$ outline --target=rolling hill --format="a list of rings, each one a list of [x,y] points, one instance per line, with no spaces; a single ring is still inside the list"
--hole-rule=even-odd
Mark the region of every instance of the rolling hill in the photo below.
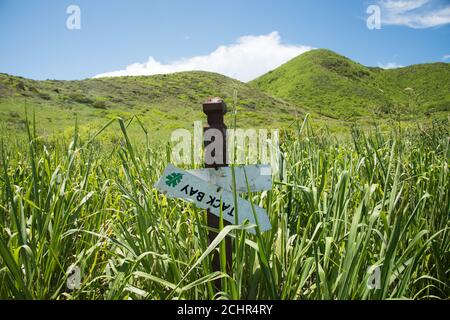
[[[386,120],[401,116],[403,120],[414,121],[427,118],[447,117],[450,110],[450,64],[442,63],[424,64],[389,70],[367,67],[328,50],[321,49],[309,51],[295,58],[276,69],[248,83],[244,83],[219,74],[199,71],[183,72],[164,75],[105,78],[71,81],[53,80],[37,81],[0,73],[0,130],[24,132],[25,110],[35,115],[39,133],[45,135],[60,133],[71,134],[77,118],[81,133],[93,133],[111,119],[119,116],[127,120],[137,115],[145,128],[155,133],[152,139],[163,140],[176,128],[192,128],[194,121],[206,120],[200,106],[208,97],[217,96],[223,97],[231,109],[236,105],[236,126],[244,127],[282,128],[288,126],[297,118],[302,118],[306,112],[312,113],[318,125],[325,124],[334,131],[346,130],[357,119],[361,125],[370,124],[373,119]],[[233,125],[233,118],[230,113],[226,118],[229,126]],[[130,132],[141,132],[139,126],[130,127]]]
[[[245,127],[251,126],[258,127],[277,127],[292,122],[296,115],[303,115],[301,110],[278,98],[272,97],[252,86],[219,74],[195,71],[164,75],[89,79],[77,81],[65,81],[55,80],[37,81],[0,73],[0,112],[1,124],[8,130],[14,129],[24,131],[24,110],[34,111],[42,134],[49,134],[72,128],[77,117],[81,130],[90,132],[98,129],[111,118],[118,116],[128,120],[136,114],[146,128],[165,135],[177,127],[191,128],[194,121],[205,120],[205,116],[202,112],[201,104],[210,96],[219,96],[225,99],[230,109],[233,108],[235,90],[236,92],[237,126]],[[228,115],[227,120],[231,126],[232,116]]]
[[[317,49],[305,53],[291,60],[279,67],[250,82],[253,86],[269,94],[286,100],[294,104],[330,117],[346,119],[376,114],[382,116],[387,116],[397,113],[423,114],[428,115],[432,113],[446,112],[450,111],[450,64],[444,63],[437,63],[414,65],[407,67],[386,70],[379,68],[366,67],[334,52],[323,49]]]

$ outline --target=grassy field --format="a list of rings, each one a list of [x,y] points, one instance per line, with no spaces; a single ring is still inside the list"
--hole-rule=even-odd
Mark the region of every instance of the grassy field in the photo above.
[[[73,127],[72,136],[39,136],[33,121],[23,121],[27,139],[7,131],[2,134],[0,152],[0,298],[51,299],[203,299],[222,298],[245,299],[385,299],[389,298],[446,299],[450,298],[450,224],[449,121],[406,129],[394,126],[389,132],[377,130],[363,131],[354,126],[348,139],[338,139],[325,130],[313,130],[308,121],[297,121],[283,136],[281,143],[284,160],[282,179],[276,177],[272,191],[244,196],[267,209],[273,227],[271,231],[254,236],[244,231],[248,226],[228,226],[222,229],[215,241],[208,245],[206,223],[206,212],[180,200],[167,199],[152,187],[170,158],[170,149],[166,144],[154,145],[150,142],[157,139],[152,131],[143,131],[136,118],[130,123],[113,117],[104,130],[87,137]],[[212,272],[210,265],[211,252],[222,246],[225,235],[233,238],[233,272]],[[81,288],[73,290],[66,288],[67,271],[72,264],[81,269]],[[372,274],[367,268],[380,270],[376,288],[368,288],[367,283]],[[101,142],[110,129],[119,135],[109,146]],[[222,291],[217,292],[212,284],[218,278],[222,283]],[[140,135],[129,137],[129,130],[141,131]]]

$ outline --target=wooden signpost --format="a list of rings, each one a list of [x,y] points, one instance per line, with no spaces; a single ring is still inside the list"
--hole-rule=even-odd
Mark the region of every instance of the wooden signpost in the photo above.
[[[271,229],[270,221],[266,211],[259,206],[253,205],[258,222],[256,219],[250,202],[240,197],[236,199],[236,208],[233,191],[232,170],[234,170],[236,192],[241,193],[250,191],[254,192],[272,189],[271,167],[267,165],[251,165],[228,167],[227,156],[226,127],[224,121],[224,116],[227,111],[225,102],[219,98],[211,98],[203,104],[203,110],[207,117],[207,124],[204,128],[204,141],[205,169],[182,170],[169,163],[154,187],[169,197],[182,199],[194,203],[197,207],[207,209],[208,225],[210,227],[208,235],[210,243],[218,234],[212,230],[219,230],[220,214],[221,209],[224,224],[235,224],[236,211],[239,225],[247,220],[254,224],[258,223],[261,233]],[[231,270],[232,259],[231,238],[226,236],[225,240],[227,271]],[[212,264],[213,271],[220,271],[220,261],[218,253],[213,253]],[[220,278],[216,283],[216,288],[220,290]],[[255,234],[255,228],[250,228],[249,232]]]
[[[224,122],[224,116],[228,110],[222,99],[213,98],[207,100],[203,105],[203,111],[207,117],[207,125],[205,125],[203,130],[204,136],[204,161],[205,168],[213,168],[213,170],[217,170],[221,167],[227,167],[226,130],[226,126]],[[214,215],[207,209],[207,222],[209,227],[208,234],[209,242],[211,243],[217,235],[212,229],[219,229],[220,223],[220,218]],[[230,237],[225,237],[226,267],[227,272],[231,271],[232,267],[232,245]],[[222,143],[222,147],[218,146],[217,150],[210,151],[208,147],[213,141],[217,146],[217,135],[213,140],[208,140],[209,132],[216,133],[220,133],[219,137]],[[215,251],[212,256],[212,267],[213,271],[220,271],[220,258],[217,252]],[[215,281],[216,290],[219,290],[221,283],[220,279]],[[211,161],[210,157],[216,157],[215,161]],[[229,224],[224,221],[224,225]]]
[[[170,198],[179,198],[194,203],[198,208],[207,209],[209,213],[220,218],[221,205],[223,219],[233,224],[235,223],[235,214],[238,213],[238,223],[241,224],[248,220],[251,224],[256,224],[256,222],[250,202],[239,197],[237,199],[237,208],[235,206],[233,193],[218,186],[207,182],[193,175],[170,164],[165,169],[161,177],[155,185],[156,188]],[[255,211],[258,221],[259,228],[263,232],[269,230],[271,227],[269,219],[265,210],[258,206],[254,206]],[[255,228],[249,229],[249,233],[255,234]]]

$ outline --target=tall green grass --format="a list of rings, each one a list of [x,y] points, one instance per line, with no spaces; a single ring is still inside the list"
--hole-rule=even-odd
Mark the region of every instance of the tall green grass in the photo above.
[[[281,145],[283,159],[282,179],[276,179],[272,190],[244,196],[254,204],[267,208],[273,230],[253,236],[245,231],[247,225],[223,227],[213,243],[208,243],[206,212],[180,200],[166,198],[152,187],[170,158],[170,147],[153,147],[154,136],[143,127],[142,141],[132,141],[127,134],[128,122],[113,119],[93,136],[81,139],[76,128],[72,141],[37,137],[34,125],[27,125],[28,141],[23,141],[7,134],[2,137],[0,151],[0,298],[43,299],[386,299],[390,298],[447,299],[450,295],[450,235],[449,133],[446,125],[411,131],[382,133],[375,129],[369,133],[354,128],[350,141],[339,141],[324,131],[312,131],[307,119],[285,134]],[[222,271],[211,271],[211,252],[222,247],[225,236],[233,239],[233,257],[232,272],[227,273],[222,248]],[[67,270],[72,264],[81,268],[81,287],[72,291],[66,288]],[[106,127],[113,127],[123,135],[111,148],[97,141]],[[378,289],[366,286],[371,275],[368,268],[380,269]],[[221,278],[222,290],[218,292],[213,284]]]

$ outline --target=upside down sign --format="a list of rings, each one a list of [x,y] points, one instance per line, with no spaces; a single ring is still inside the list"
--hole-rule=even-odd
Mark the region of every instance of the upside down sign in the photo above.
[[[253,224],[258,224],[261,232],[266,231],[271,229],[271,225],[266,211],[261,207],[254,205],[257,221],[255,220],[255,216],[250,202],[239,197],[237,199],[237,209],[235,206],[233,194],[229,191],[205,181],[198,177],[186,171],[179,169],[170,163],[165,169],[162,175],[155,185],[155,188],[170,198],[180,198],[193,203],[198,207],[203,209],[207,209],[216,216],[220,216],[221,206],[222,210],[223,219],[233,224],[235,223],[235,216],[238,215],[238,223],[240,224],[247,220]],[[252,228],[248,231],[254,234],[256,229]]]

